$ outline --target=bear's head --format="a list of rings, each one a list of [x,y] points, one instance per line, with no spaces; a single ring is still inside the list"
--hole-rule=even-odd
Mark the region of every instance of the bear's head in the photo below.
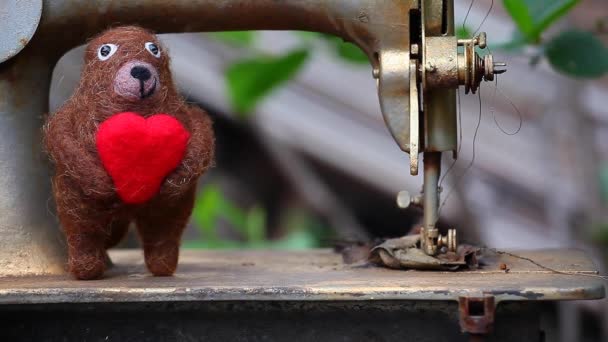
[[[85,63],[78,92],[90,101],[95,103],[97,108],[112,112],[150,108],[158,108],[163,102],[174,96],[175,91],[169,67],[169,57],[155,35],[145,29],[138,27],[125,26],[111,29],[92,39],[87,46],[85,53]]]

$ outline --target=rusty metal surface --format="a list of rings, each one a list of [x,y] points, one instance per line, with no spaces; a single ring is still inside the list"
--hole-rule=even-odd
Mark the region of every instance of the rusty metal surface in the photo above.
[[[57,228],[56,221],[49,207],[50,196],[50,180],[46,162],[41,150],[41,129],[48,104],[48,94],[53,62],[28,46],[21,53],[0,65],[0,263],[0,275],[51,274],[62,274],[65,261],[65,245]]]
[[[465,332],[477,335],[485,335],[492,332],[495,320],[496,307],[495,306],[494,297],[490,296],[483,297],[459,297],[459,323],[462,331]]]
[[[0,64],[19,53],[28,43],[33,36],[40,20],[42,8],[42,0],[2,0],[0,3]]]
[[[574,300],[603,298],[604,286],[602,280],[584,276],[552,274],[523,260],[499,255],[481,270],[453,273],[392,270],[370,266],[351,266],[343,264],[339,255],[326,250],[316,250],[297,252],[265,251],[185,251],[180,262],[180,267],[175,277],[164,278],[152,277],[145,271],[141,250],[121,250],[110,253],[116,266],[101,281],[76,281],[64,276],[0,278],[0,304],[35,303],[147,302],[188,301],[262,301],[267,300],[302,301],[421,300],[439,300],[458,301],[459,297],[492,295],[497,303],[504,301]],[[516,252],[559,271],[592,274],[596,272],[594,266],[582,252],[569,250]],[[506,273],[498,267],[502,263],[509,264],[510,272]]]

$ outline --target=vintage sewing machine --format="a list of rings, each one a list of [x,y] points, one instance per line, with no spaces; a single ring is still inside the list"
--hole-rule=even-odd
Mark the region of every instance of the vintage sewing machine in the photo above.
[[[161,32],[252,30],[306,30],[336,35],[359,46],[369,57],[378,86],[379,99],[386,124],[399,147],[410,155],[410,171],[414,176],[423,168],[424,186],[421,195],[411,196],[406,192],[398,193],[398,206],[420,205],[425,209],[420,248],[430,256],[457,249],[456,229],[440,236],[437,226],[440,192],[438,188],[442,152],[451,153],[456,159],[458,149],[456,91],[461,85],[467,93],[475,93],[482,81],[489,81],[506,70],[504,64],[494,62],[491,53],[480,57],[475,50],[487,48],[486,33],[481,33],[469,39],[457,39],[454,34],[454,0],[125,0],[37,0],[23,1],[5,0],[0,3],[0,237],[0,275],[21,276],[29,281],[0,279],[1,303],[143,302],[215,300],[354,301],[379,299],[390,300],[460,300],[462,330],[472,333],[487,333],[494,320],[494,307],[502,300],[548,300],[601,298],[605,294],[602,283],[591,278],[549,274],[521,261],[508,261],[520,265],[523,273],[515,279],[474,273],[436,275],[425,273],[407,275],[409,284],[397,285],[406,280],[399,272],[376,274],[372,271],[324,276],[330,283],[318,283],[313,271],[307,270],[300,274],[290,269],[292,261],[271,261],[266,281],[245,277],[239,281],[226,284],[205,282],[205,271],[187,265],[199,262],[204,266],[216,253],[201,257],[186,255],[182,272],[199,272],[202,276],[181,282],[179,278],[162,283],[154,279],[147,283],[134,283],[132,279],[123,278],[93,287],[61,282],[65,257],[63,244],[58,236],[56,224],[49,216],[49,188],[47,170],[40,154],[39,130],[48,105],[48,92],[52,68],[61,55],[112,24],[137,24]],[[543,256],[556,269],[584,273],[595,273],[593,265],[581,254],[565,252],[570,258],[568,264]],[[333,256],[312,251],[309,259],[324,263],[334,262]],[[234,252],[233,259],[252,258],[263,264],[260,255]],[[133,255],[118,254],[118,261],[133,262]],[[228,262],[223,262],[226,272],[241,272]],[[31,275],[43,275],[38,287]],[[339,277],[345,277],[347,286],[339,285]],[[413,313],[411,327],[418,322]],[[272,275],[281,278],[273,285]],[[224,279],[221,274],[214,273],[215,279]],[[177,289],[168,297],[166,290]],[[291,259],[282,253],[276,257]],[[522,320],[535,316],[521,315]]]

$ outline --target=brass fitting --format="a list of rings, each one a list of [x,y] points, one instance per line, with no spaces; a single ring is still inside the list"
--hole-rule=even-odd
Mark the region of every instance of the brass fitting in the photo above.
[[[506,72],[506,63],[500,63],[494,62],[492,54],[488,54],[481,58],[475,49],[477,46],[482,49],[487,48],[487,37],[485,32],[481,32],[479,35],[471,39],[460,39],[456,42],[458,46],[463,46],[464,50],[463,53],[458,53],[458,74],[459,84],[464,85],[466,95],[470,92],[474,94],[482,81],[494,81],[494,75]]]

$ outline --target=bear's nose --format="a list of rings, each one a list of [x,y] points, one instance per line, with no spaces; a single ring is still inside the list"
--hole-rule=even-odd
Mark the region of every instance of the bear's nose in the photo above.
[[[151,78],[151,72],[145,67],[140,66],[136,66],[132,68],[130,72],[131,76],[143,82],[144,82]]]

